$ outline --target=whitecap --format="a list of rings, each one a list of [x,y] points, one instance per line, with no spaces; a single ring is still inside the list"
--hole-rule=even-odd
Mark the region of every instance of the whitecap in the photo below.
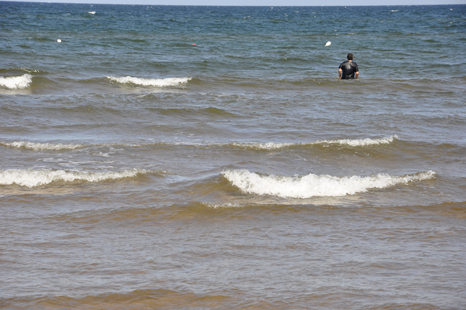
[[[393,136],[376,139],[364,138],[366,139],[349,139],[327,140],[320,140],[313,143],[316,144],[335,144],[346,145],[354,147],[361,146],[367,146],[374,145],[389,144],[393,142],[394,140],[398,138],[397,135],[393,135]]]
[[[190,77],[176,78],[149,79],[133,77],[129,76],[125,77],[118,77],[108,76],[107,78],[114,82],[122,84],[133,84],[143,86],[167,87],[188,83],[187,82],[192,79]]]
[[[6,77],[0,76],[0,86],[3,86],[10,89],[24,89],[28,87],[32,82],[32,75],[28,74],[25,74],[21,76]]]
[[[215,209],[220,208],[236,208],[243,207],[242,205],[234,203],[201,203],[207,207]]]
[[[233,143],[231,144],[232,146],[237,147],[249,149],[270,150],[280,149],[283,148],[295,145],[299,145],[300,144],[292,143],[280,143],[269,142],[265,143]]]
[[[147,174],[149,171],[141,169],[126,170],[121,172],[105,172],[83,171],[47,170],[49,169],[9,169],[5,170],[0,170],[0,185],[11,185],[15,184],[31,188],[60,181],[67,182],[81,181],[94,183],[111,180],[134,177],[140,174]]]
[[[0,145],[7,146],[5,147],[24,148],[29,149],[37,151],[46,150],[72,150],[85,147],[84,145],[78,144],[64,144],[58,143],[60,144],[42,143],[37,143],[25,141],[15,141],[13,142],[0,142]]]
[[[237,187],[242,191],[249,194],[268,195],[276,196],[284,198],[300,198],[323,197],[352,195],[359,192],[365,192],[372,188],[385,188],[400,184],[405,184],[415,181],[420,181],[434,178],[435,172],[429,171],[411,175],[399,176],[393,176],[386,174],[380,174],[363,177],[359,176],[341,177],[326,175],[319,175],[311,174],[304,176],[295,176],[291,177],[276,175],[261,175],[245,170],[228,170],[221,173],[232,185]]]
[[[376,145],[380,145],[389,144],[393,142],[398,138],[396,135],[391,135],[393,136],[376,139],[367,138],[363,139],[348,139],[326,140],[319,140],[314,142],[304,143],[277,143],[273,142],[259,143],[231,143],[230,145],[235,147],[239,147],[249,149],[268,150],[272,150],[295,146],[318,145],[325,145],[336,144],[348,146],[353,147],[362,147]]]

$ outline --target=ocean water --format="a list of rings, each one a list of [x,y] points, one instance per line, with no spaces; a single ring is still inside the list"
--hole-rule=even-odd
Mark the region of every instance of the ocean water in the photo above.
[[[276,7],[140,6],[0,2],[0,309],[466,309],[466,6]],[[338,81],[338,67],[352,51],[361,74],[358,80]]]

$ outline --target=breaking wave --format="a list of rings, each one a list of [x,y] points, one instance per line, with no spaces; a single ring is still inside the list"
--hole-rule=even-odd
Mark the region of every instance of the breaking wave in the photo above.
[[[338,145],[354,147],[361,147],[377,145],[389,144],[394,142],[394,141],[399,138],[395,135],[391,135],[393,136],[377,139],[372,139],[368,138],[362,139],[349,139],[327,140],[319,140],[314,142],[306,143],[276,143],[272,142],[264,143],[232,143],[231,145],[233,146],[250,149],[269,150],[278,149],[295,146],[305,146],[320,145],[324,146],[329,145]]]
[[[31,188],[52,183],[53,182],[68,182],[81,181],[95,183],[104,181],[121,179],[134,177],[141,174],[146,174],[151,172],[143,169],[136,169],[119,172],[104,172],[82,171],[73,171],[37,169],[9,169],[5,170],[0,170],[0,185],[11,185],[15,184]]]
[[[108,76],[107,78],[113,82],[124,84],[130,84],[142,86],[166,87],[176,86],[187,83],[191,79],[190,77],[178,78],[149,79],[128,76],[126,77],[116,77]]]
[[[315,142],[305,143],[276,143],[272,142],[264,143],[237,143],[237,142],[229,144],[201,144],[179,143],[154,143],[132,144],[113,143],[103,144],[98,144],[98,146],[118,146],[137,147],[165,145],[203,146],[232,146],[246,149],[267,150],[272,150],[296,146],[310,146],[321,145],[323,146],[335,144],[344,145],[354,147],[359,147],[375,145],[388,144],[392,143],[397,137],[396,135],[394,136],[378,139],[357,139],[353,140],[349,139],[335,140],[320,140]],[[46,150],[71,150],[88,147],[93,145],[73,144],[64,144],[60,143],[56,144],[50,143],[40,143],[25,141],[15,141],[13,142],[0,142],[0,144],[6,147],[23,148],[39,151]]]
[[[269,150],[279,149],[296,145],[306,145],[303,143],[280,143],[269,142],[265,143],[232,143],[231,145],[235,147],[243,148],[248,149]]]
[[[29,87],[29,86],[32,82],[32,75],[28,74],[25,74],[20,76],[6,77],[0,76],[0,85],[9,89],[24,89]]]
[[[5,147],[24,148],[38,151],[43,150],[72,150],[81,148],[85,147],[85,145],[77,144],[66,144],[58,143],[60,144],[42,143],[37,143],[25,141],[15,141],[13,142],[0,142],[0,145],[7,146]]]
[[[367,146],[374,145],[389,144],[393,142],[394,140],[398,139],[398,136],[394,135],[393,136],[377,139],[372,139],[368,138],[364,139],[350,139],[328,140],[323,140],[315,142],[314,144],[335,144],[346,145],[354,147],[359,146]]]
[[[385,188],[400,184],[405,184],[415,181],[420,181],[434,178],[436,172],[432,171],[423,172],[411,175],[399,176],[391,176],[387,174],[380,174],[364,177],[359,176],[343,177],[338,177],[327,175],[319,175],[311,174],[304,176],[295,176],[291,177],[276,175],[261,175],[245,170],[228,170],[221,173],[232,185],[237,187],[242,191],[249,194],[270,195],[286,198],[307,198],[323,196],[339,196],[352,195],[359,192],[365,192],[372,188]]]
[[[90,147],[113,147],[117,146],[124,147],[136,147],[153,146],[166,145],[166,143],[135,144],[114,143],[92,144],[67,144],[59,143],[55,144],[51,143],[41,143],[25,141],[16,141],[12,142],[0,142],[0,145],[7,147],[19,148],[23,148],[32,150],[37,151],[53,151],[68,150],[72,150]]]

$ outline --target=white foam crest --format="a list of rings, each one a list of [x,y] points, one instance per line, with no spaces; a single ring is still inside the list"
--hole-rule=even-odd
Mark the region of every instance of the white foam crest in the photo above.
[[[84,181],[94,183],[109,180],[115,180],[125,178],[134,177],[139,174],[145,174],[150,172],[142,169],[136,169],[119,172],[104,172],[82,171],[47,170],[43,169],[8,169],[6,170],[0,170],[0,185],[10,185],[15,184],[31,188],[52,183],[53,182],[61,181],[65,182]]]
[[[32,82],[32,75],[28,74],[25,74],[21,76],[6,77],[0,76],[0,86],[2,86],[11,89],[24,89],[28,87]]]
[[[190,77],[178,78],[149,79],[128,76],[126,77],[116,77],[108,76],[107,78],[115,82],[122,84],[132,84],[144,86],[165,87],[176,86],[180,84],[184,84],[188,82],[191,78]]]
[[[13,142],[0,142],[0,145],[3,145],[9,147],[21,148],[25,148],[35,150],[37,151],[42,150],[72,150],[85,147],[84,145],[78,144],[64,144],[58,143],[60,144],[42,143],[36,143],[25,141],[17,141]]]
[[[291,143],[280,143],[269,142],[265,143],[233,143],[230,145],[243,148],[252,149],[271,150],[278,149],[294,145],[298,145],[297,144]]]
[[[271,150],[294,146],[316,145],[325,144],[335,144],[346,145],[354,147],[375,145],[388,144],[392,143],[395,139],[399,138],[395,135],[392,136],[378,139],[372,139],[368,138],[364,139],[350,139],[328,140],[319,140],[314,142],[306,143],[277,143],[273,142],[261,143],[231,143],[232,146],[250,149]]]
[[[393,136],[377,139],[372,139],[368,138],[362,139],[349,139],[327,140],[320,140],[315,142],[314,144],[335,144],[346,145],[354,147],[361,146],[367,146],[374,145],[389,144],[393,142],[394,140],[398,138],[396,135],[391,135]]]
[[[234,203],[201,203],[204,205],[210,208],[215,208],[213,209],[222,208],[236,208],[243,207],[242,205]]]
[[[228,170],[221,173],[225,178],[235,186],[245,193],[263,195],[271,195],[286,198],[304,198],[352,195],[359,192],[365,192],[372,188],[385,188],[400,184],[406,184],[409,182],[426,180],[435,177],[435,171],[429,171],[411,175],[401,176],[391,176],[387,174],[380,174],[364,177],[359,176],[343,177],[338,177],[327,175],[319,175],[311,174],[304,176],[296,176],[290,177],[275,175],[264,176],[245,170]]]

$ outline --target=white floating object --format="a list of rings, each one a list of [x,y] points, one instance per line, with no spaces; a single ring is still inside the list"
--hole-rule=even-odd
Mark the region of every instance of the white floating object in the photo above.
[[[95,15],[96,11],[88,11],[90,12],[86,12],[89,14]]]
[[[60,43],[61,43],[61,39],[57,39],[57,42]]]
[[[331,44],[331,42],[329,41],[324,45],[326,46],[330,46]]]

